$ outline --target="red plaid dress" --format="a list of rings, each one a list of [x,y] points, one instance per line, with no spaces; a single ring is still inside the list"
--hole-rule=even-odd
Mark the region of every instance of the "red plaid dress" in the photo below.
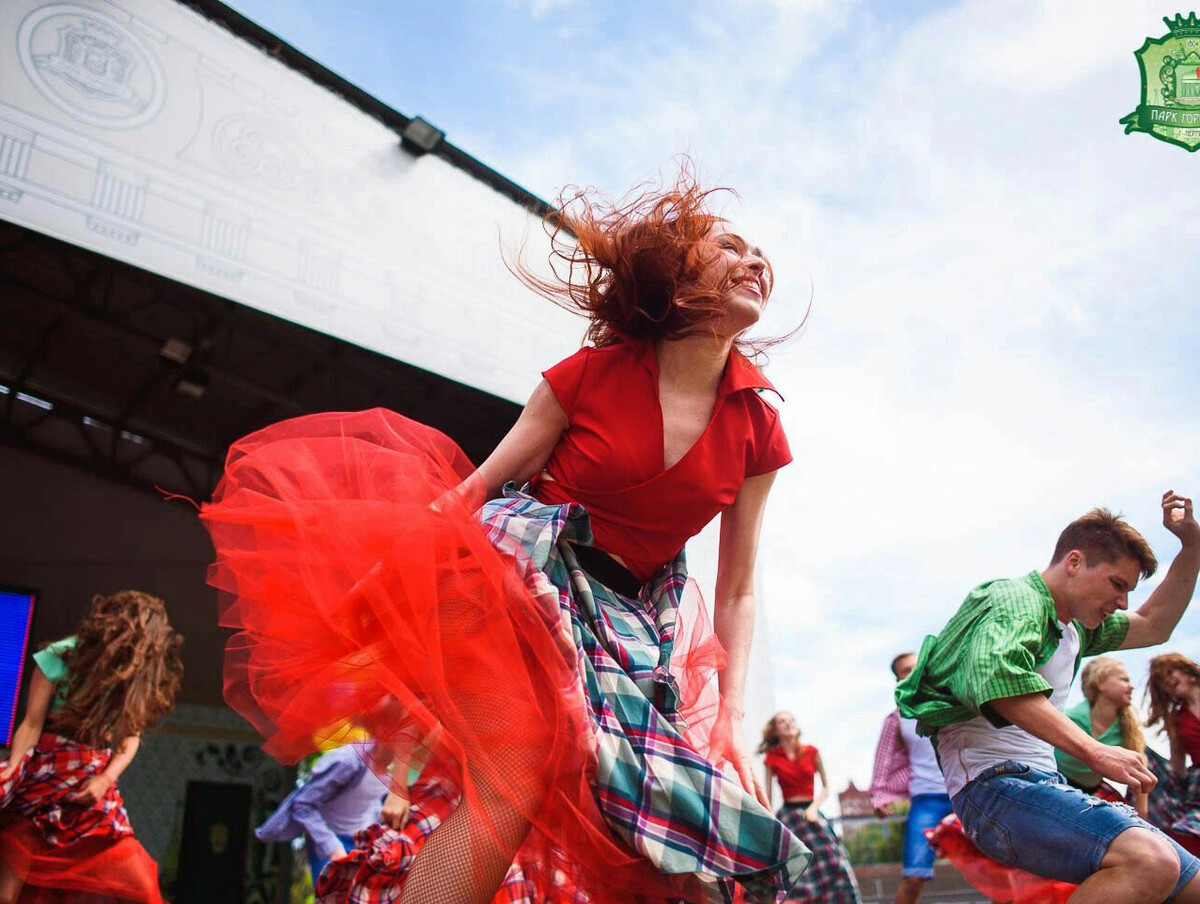
[[[157,881],[157,866],[134,837],[120,793],[114,784],[101,799],[88,807],[74,802],[70,798],[86,781],[106,768],[112,750],[91,748],[47,731],[9,779],[0,784],[0,858],[22,878],[27,886],[22,902],[50,899],[50,891],[99,894],[122,901],[162,903]]]
[[[356,847],[343,857],[330,861],[316,880],[317,904],[392,904],[400,899],[409,868],[432,833],[461,802],[461,793],[451,766],[443,760],[433,759],[409,789],[410,809],[403,828],[397,830],[373,825],[355,834]],[[509,870],[500,889],[491,904],[539,904],[543,899],[535,882],[527,880],[519,857]],[[565,873],[559,872],[560,889],[569,901],[587,904],[587,897],[566,886],[569,881]]]

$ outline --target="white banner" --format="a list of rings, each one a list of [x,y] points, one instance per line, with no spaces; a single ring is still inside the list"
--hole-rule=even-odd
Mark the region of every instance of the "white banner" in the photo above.
[[[0,217],[362,346],[514,401],[524,401],[543,369],[576,349],[585,325],[524,288],[505,270],[500,245],[512,252],[526,240],[529,261],[544,262],[547,244],[536,217],[486,185],[434,156],[416,157],[401,149],[397,134],[339,97],[173,0],[80,0],[68,3],[3,0],[0,11],[0,124]]]

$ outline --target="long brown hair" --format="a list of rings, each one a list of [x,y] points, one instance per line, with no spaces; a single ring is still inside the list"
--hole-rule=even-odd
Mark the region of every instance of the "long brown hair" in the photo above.
[[[1101,685],[1116,673],[1125,671],[1125,666],[1114,658],[1100,655],[1088,661],[1081,673],[1081,685],[1085,698],[1090,706],[1094,706],[1099,696]],[[1145,742],[1137,712],[1131,704],[1120,707],[1118,715],[1123,747],[1142,754],[1145,749]]]
[[[78,628],[75,647],[62,655],[69,674],[65,704],[47,718],[47,728],[92,747],[105,747],[142,732],[171,710],[182,680],[182,665],[180,657],[183,637],[171,628],[163,601],[148,594],[130,589],[93,597],[89,611]]]
[[[586,337],[597,348],[627,341],[674,339],[711,330],[726,306],[726,296],[735,282],[749,275],[743,266],[732,267],[719,280],[706,276],[709,266],[722,252],[709,235],[721,218],[707,209],[712,196],[733,191],[726,188],[702,188],[686,157],[672,185],[642,184],[615,203],[602,199],[595,189],[565,188],[558,199],[559,207],[544,220],[550,237],[552,278],[538,277],[518,259],[509,269],[529,287],[561,307],[590,319]],[[801,324],[785,336],[751,341],[739,338],[736,343],[741,352],[753,355],[792,336]],[[767,262],[770,286],[775,278]]]
[[[1167,692],[1163,686],[1170,671],[1178,670],[1190,675],[1200,682],[1200,665],[1179,653],[1167,653],[1152,658],[1149,665],[1149,676],[1146,692],[1150,701],[1146,727],[1152,727],[1162,721],[1161,731],[1173,731],[1175,718],[1186,703]]]
[[[757,749],[758,753],[763,754],[773,748],[782,745],[782,740],[778,732],[776,724],[779,717],[785,715],[791,715],[785,711],[780,711],[772,716],[763,728],[761,741]]]

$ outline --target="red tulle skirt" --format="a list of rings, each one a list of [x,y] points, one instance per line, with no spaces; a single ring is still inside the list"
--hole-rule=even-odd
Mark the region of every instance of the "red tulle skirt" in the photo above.
[[[91,748],[47,731],[9,779],[0,785],[0,861],[24,882],[20,902],[92,902],[111,901],[161,904],[156,863],[133,836],[119,791],[114,784],[98,802],[85,807],[70,800],[76,789],[107,766],[111,751]]]
[[[611,833],[601,813],[593,786],[598,746],[580,680],[579,656],[555,588],[521,551],[502,551],[490,541],[477,516],[484,494],[472,481],[473,467],[456,445],[436,430],[380,409],[361,413],[316,415],[276,424],[233,445],[223,478],[202,516],[218,554],[208,579],[220,592],[222,625],[239,631],[227,644],[225,699],[263,734],[267,753],[292,763],[355,723],[375,737],[378,760],[398,771],[431,752],[453,765],[463,800],[438,835],[458,837],[476,865],[513,857],[514,818],[523,839],[517,859],[546,902],[573,904],[582,898],[596,904],[709,899],[711,887],[693,875],[664,875]],[[679,639],[680,660],[688,659],[684,644],[711,651],[708,637]],[[697,724],[689,737],[708,744],[711,730]],[[711,678],[712,654],[693,657]]]
[[[116,841],[86,838],[63,846],[49,845],[29,821],[19,821],[0,829],[0,859],[26,882],[19,904],[62,904],[66,902],[138,902],[142,904],[161,904],[163,899],[159,890],[157,866],[136,838],[128,835]]]
[[[1040,877],[1026,871],[1002,865],[983,854],[966,836],[957,816],[949,815],[935,828],[926,832],[930,845],[939,856],[947,858],[974,887],[998,904],[1065,904],[1078,886],[1072,884]]]

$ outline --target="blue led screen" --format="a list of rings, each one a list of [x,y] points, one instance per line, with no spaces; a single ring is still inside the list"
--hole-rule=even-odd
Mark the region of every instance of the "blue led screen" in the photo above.
[[[17,710],[23,670],[29,639],[35,596],[29,592],[0,589],[0,744],[7,747],[11,742]]]

